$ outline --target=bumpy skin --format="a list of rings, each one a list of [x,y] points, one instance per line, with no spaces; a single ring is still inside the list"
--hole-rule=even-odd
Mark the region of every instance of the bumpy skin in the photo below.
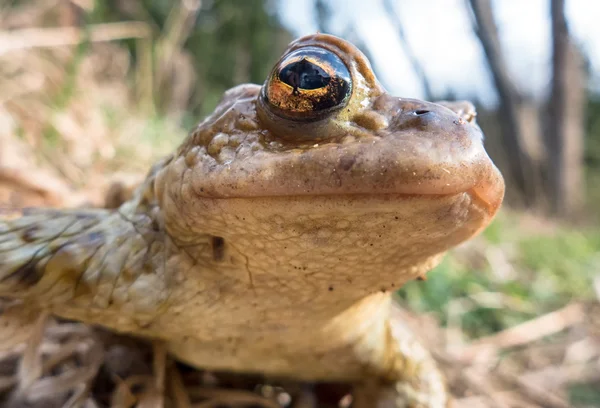
[[[228,91],[213,114],[196,127],[173,155],[156,164],[132,198],[116,210],[68,211],[31,210],[5,214],[0,224],[0,295],[23,300],[23,308],[45,308],[60,316],[102,325],[119,331],[166,340],[173,355],[198,367],[270,374],[308,380],[363,381],[368,378],[382,384],[375,393],[399,406],[444,406],[447,398],[443,381],[430,358],[398,320],[392,318],[392,292],[408,281],[420,277],[437,264],[445,251],[476,234],[490,222],[502,200],[505,184],[485,152],[480,131],[473,121],[474,111],[471,104],[431,103],[389,96],[377,82],[365,57],[351,43],[321,33],[294,41],[286,53],[311,44],[337,53],[349,69],[354,84],[347,106],[315,121],[294,121],[277,116],[260,94],[261,86],[243,85]]]

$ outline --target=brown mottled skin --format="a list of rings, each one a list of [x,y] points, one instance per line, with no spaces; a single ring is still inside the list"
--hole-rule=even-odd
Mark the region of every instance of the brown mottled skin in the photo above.
[[[332,36],[317,34],[294,41],[286,52],[310,45],[332,51],[347,65],[354,85],[346,105],[318,119],[299,121],[274,114],[257,85],[241,85],[228,91],[212,115],[199,124],[174,154],[155,164],[132,198],[116,210],[63,211],[38,209],[5,214],[0,221],[0,296],[23,299],[22,308],[42,308],[64,317],[104,326],[115,330],[165,340],[172,354],[196,367],[258,373],[308,380],[348,381],[363,385],[368,378],[384,384],[381,394],[398,406],[444,407],[447,399],[441,376],[430,358],[400,322],[392,318],[392,292],[436,266],[444,252],[478,233],[491,221],[501,203],[504,191],[503,178],[486,154],[471,104],[432,103],[389,96],[376,80],[367,60],[353,45]]]

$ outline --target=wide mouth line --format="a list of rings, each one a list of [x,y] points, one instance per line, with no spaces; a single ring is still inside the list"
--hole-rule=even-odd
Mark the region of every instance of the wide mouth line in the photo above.
[[[400,192],[374,192],[370,193],[360,192],[353,193],[349,192],[331,193],[333,192],[297,194],[299,193],[281,194],[247,195],[209,195],[205,193],[199,194],[200,197],[207,199],[224,200],[233,199],[291,199],[296,198],[304,200],[308,200],[312,198],[339,198],[348,197],[354,199],[362,197],[366,199],[388,198],[401,199],[416,199],[421,198],[425,199],[446,198],[466,194],[470,196],[473,202],[484,209],[490,214],[494,214],[502,202],[503,196],[497,189],[484,187],[472,186],[468,188],[455,191],[445,192],[420,193]]]
[[[325,193],[313,193],[299,194],[295,193],[285,194],[246,195],[230,195],[212,196],[205,193],[199,195],[200,197],[205,198],[218,200],[239,199],[286,199],[297,198],[301,199],[320,198],[357,197],[372,198],[392,197],[399,198],[434,198],[436,197],[441,198],[464,194],[470,194],[472,188],[467,190],[447,193],[405,193],[383,192],[363,193],[365,192],[350,193],[333,193],[329,192]]]

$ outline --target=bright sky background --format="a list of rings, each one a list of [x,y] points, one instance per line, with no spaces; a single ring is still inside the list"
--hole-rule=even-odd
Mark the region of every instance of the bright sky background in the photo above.
[[[396,11],[404,25],[405,35],[424,68],[435,94],[442,95],[452,91],[458,97],[477,98],[487,105],[495,103],[496,96],[481,47],[472,30],[472,25],[466,0],[396,0]],[[549,12],[549,0],[493,0],[495,16],[511,73],[524,93],[538,97],[546,94],[550,77],[551,39]],[[383,84],[395,95],[420,98],[424,96],[419,82],[405,56],[394,27],[386,14],[381,0],[328,0],[334,13],[331,25],[337,34],[355,30],[369,48]],[[566,0],[570,29],[590,59],[593,74],[592,87],[600,91],[600,0]],[[317,32],[314,9],[314,0],[281,0],[279,13],[283,22],[296,36]]]

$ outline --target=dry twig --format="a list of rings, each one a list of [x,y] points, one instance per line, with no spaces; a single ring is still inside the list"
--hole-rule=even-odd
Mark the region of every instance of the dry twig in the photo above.
[[[456,358],[462,361],[472,361],[491,349],[497,351],[511,347],[524,345],[564,330],[569,327],[582,322],[584,319],[584,310],[581,304],[573,303],[563,308],[536,318],[511,328],[502,331],[493,335],[481,338],[461,349],[450,351]]]
[[[0,56],[9,52],[34,48],[49,47],[55,47],[71,45],[75,45],[84,41],[95,42],[105,42],[130,38],[147,38],[151,36],[151,32],[149,27],[145,22],[125,22],[90,25],[83,29],[72,27],[48,28],[30,28],[0,32]]]

